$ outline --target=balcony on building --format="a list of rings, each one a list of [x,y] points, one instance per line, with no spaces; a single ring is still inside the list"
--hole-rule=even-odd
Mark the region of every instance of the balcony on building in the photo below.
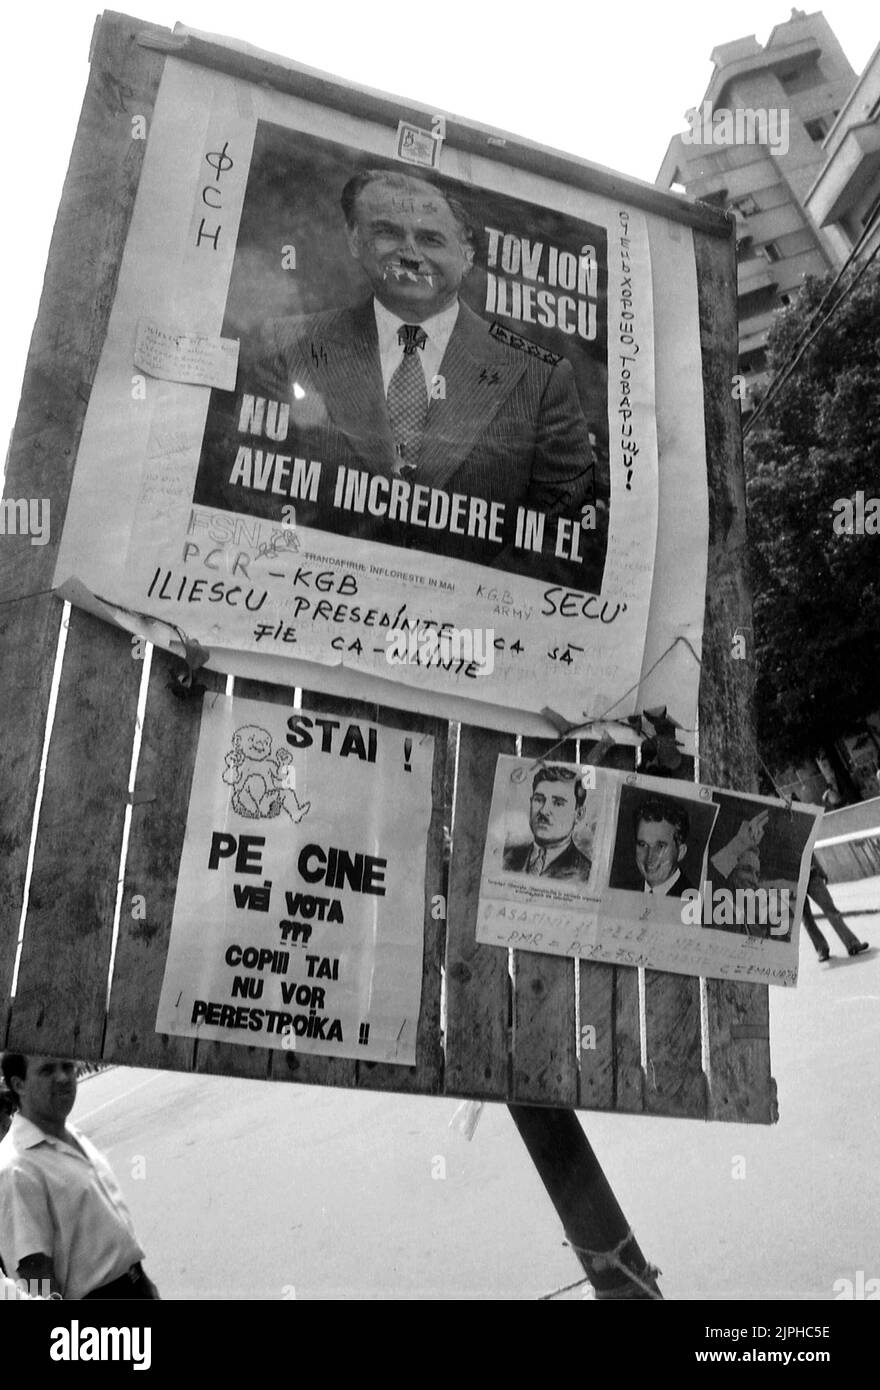
[[[840,221],[854,207],[869,186],[880,175],[880,124],[875,120],[851,126],[816,180],[808,195],[806,204],[810,214],[821,227]]]

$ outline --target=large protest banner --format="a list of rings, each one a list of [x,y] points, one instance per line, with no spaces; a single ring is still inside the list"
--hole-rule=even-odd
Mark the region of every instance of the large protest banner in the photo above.
[[[190,236],[214,232],[215,176],[238,151],[215,140],[201,97],[232,81],[238,120],[263,112],[268,126],[294,130],[362,154],[473,198],[476,188],[602,231],[631,256],[607,267],[607,371],[628,352],[630,302],[640,223],[649,246],[658,478],[653,582],[637,691],[602,690],[613,713],[668,704],[685,744],[696,722],[685,711],[699,670],[699,775],[716,786],[754,789],[756,769],[749,710],[754,670],[733,633],[749,631],[750,605],[743,567],[744,503],[737,400],[735,228],[721,212],[526,141],[449,116],[438,163],[421,168],[399,158],[438,123],[424,103],[372,92],[235,45],[110,14],[95,27],[89,84],[57,220],[7,473],[7,497],[41,499],[51,533],[45,546],[24,534],[3,537],[0,781],[15,792],[0,801],[5,870],[0,886],[0,1027],[10,1048],[93,1060],[423,1094],[766,1123],[775,1117],[766,988],[730,979],[705,979],[481,944],[475,937],[479,890],[497,756],[518,752],[511,728],[525,731],[522,756],[633,767],[633,748],[557,739],[564,714],[548,705],[547,720],[471,699],[461,728],[427,712],[431,691],[404,683],[424,676],[396,646],[388,681],[367,677],[357,700],[345,668],[265,655],[265,637],[246,656],[261,666],[225,682],[220,636],[247,589],[248,554],[266,544],[263,560],[303,541],[308,526],[189,501],[186,514],[223,514],[218,555],[192,530],[183,541],[200,546],[190,618],[211,592],[209,632],[199,633],[100,602],[132,541],[117,492],[138,511],[140,494],[171,481],[173,510],[181,505],[172,461],[179,446],[188,488],[202,469],[209,406],[221,438],[234,349],[224,342],[227,289],[204,295],[211,314],[182,322],[175,299],[141,298],[118,320],[133,285],[128,265],[169,73],[195,95],[178,122],[180,161],[170,161],[155,245],[163,248],[165,210],[179,232],[179,183],[192,193]],[[198,747],[202,696],[223,695],[296,709],[303,711],[434,740],[422,917],[423,965],[414,1066],[269,1047],[266,1036],[235,1029],[237,1043],[156,1031]],[[528,315],[542,303],[512,267],[518,235],[521,271],[544,241],[538,276],[568,278],[578,245],[504,224],[500,200],[459,296],[488,326],[489,275],[522,286],[501,302]],[[149,446],[163,462],[158,474],[113,444],[183,391],[204,413],[193,436],[169,432]],[[633,376],[607,395],[609,492],[605,574],[613,547],[615,468],[625,495],[628,466],[611,452],[612,404],[620,442],[633,425]],[[547,646],[580,698],[585,673],[571,671],[594,630],[616,628],[570,607],[561,608],[574,644]],[[287,298],[300,270],[281,264],[280,247],[271,319],[334,314],[329,295],[300,302]],[[53,583],[67,501],[81,544],[66,589],[82,600],[65,619]],[[93,511],[69,497],[74,466],[87,458],[87,436],[102,418],[108,452],[92,482]],[[267,451],[285,402],[258,394],[254,377],[254,423],[265,398],[262,437],[234,432],[230,472],[241,448]],[[553,354],[570,357],[582,411],[593,428],[583,354],[599,347],[558,329]],[[544,326],[503,313],[495,290],[495,318],[511,337],[504,347],[550,368],[533,349]],[[223,227],[215,250],[203,235],[199,254],[235,262]],[[245,543],[234,575],[236,529],[261,525],[260,538]],[[292,106],[322,111],[319,130],[289,119]],[[227,325],[246,369],[251,328]],[[352,257],[342,207],[333,257]],[[91,561],[114,526],[117,543],[106,568]],[[355,603],[354,596],[328,593],[312,571],[318,601]],[[119,376],[112,418],[106,412],[107,369]],[[604,275],[596,250],[597,325],[601,322]],[[692,451],[705,443],[704,473],[693,482]],[[189,118],[212,136],[193,151]],[[626,234],[601,210],[629,212]],[[156,606],[177,612],[171,581]],[[603,438],[591,445],[600,490]],[[488,265],[491,231],[499,233],[497,266]],[[486,299],[469,288],[483,267]],[[438,553],[438,567],[470,565]],[[703,592],[708,495],[708,579]],[[154,651],[128,631],[159,639]]]
[[[534,734],[634,713],[641,675],[652,667],[648,702],[667,705],[692,747],[698,683],[708,512],[695,263],[689,235],[672,240],[658,221],[632,205],[511,167],[498,147],[475,159],[447,142],[442,118],[429,130],[401,121],[385,125],[169,59],[165,64],[107,332],[87,412],[54,579],[62,594],[170,648],[182,632],[208,650],[211,669],[331,691]],[[430,330],[419,356],[420,419],[396,416],[393,384],[398,325],[410,317]],[[662,457],[656,420],[672,412],[671,383],[656,369],[659,356],[675,366],[675,447]],[[687,546],[688,567],[670,563]],[[683,639],[692,653],[670,652]]]
[[[205,696],[165,974],[156,1024],[158,1032],[245,1042],[324,1055],[413,1065],[421,994],[426,843],[430,821],[433,740],[313,711],[306,713],[256,701]]]

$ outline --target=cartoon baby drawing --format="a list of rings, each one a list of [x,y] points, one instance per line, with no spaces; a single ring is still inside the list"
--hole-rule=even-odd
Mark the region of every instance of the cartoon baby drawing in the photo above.
[[[297,797],[295,787],[295,774],[292,755],[288,749],[279,749],[276,753],[276,768],[272,774],[281,808],[296,824],[309,812],[311,802],[300,803]]]
[[[272,760],[272,735],[260,726],[248,725],[235,730],[232,740],[232,747],[226,754],[222,781],[233,788],[231,803],[237,814],[249,819],[274,818],[283,812],[296,823],[308,813],[310,802],[300,803],[296,795],[292,756],[288,749],[279,749]]]

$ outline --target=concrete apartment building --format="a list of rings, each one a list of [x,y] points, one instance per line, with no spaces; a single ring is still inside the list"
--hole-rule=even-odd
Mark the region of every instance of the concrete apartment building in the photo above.
[[[701,103],[689,117],[689,130],[672,138],[656,181],[661,187],[682,189],[690,195],[734,211],[738,224],[739,367],[749,390],[760,381],[765,367],[764,346],[775,312],[794,298],[806,274],[820,275],[841,264],[847,253],[839,229],[817,225],[804,208],[827,162],[823,144],[846,109],[857,77],[823,15],[792,10],[790,19],[774,28],[763,48],[754,35],[717,46],[711,55],[715,69]]]
[[[843,263],[858,245],[860,260],[873,252],[880,243],[880,48],[879,44],[839,113],[823,144],[824,163],[805,200],[805,211],[825,236],[836,259]]]
[[[775,313],[795,297],[805,275],[841,270],[855,251],[854,264],[860,266],[880,244],[880,45],[858,79],[823,15],[792,10],[790,19],[774,28],[763,48],[753,35],[718,46],[711,55],[715,69],[701,103],[688,114],[689,129],[671,140],[656,182],[734,211],[738,226],[739,364],[747,383],[743,411],[749,413],[753,388],[766,382],[764,344]],[[853,791],[872,804],[872,827],[880,822],[876,771],[880,762],[880,714],[878,710],[830,749],[820,749],[812,762],[778,771],[778,786],[806,801],[818,801],[827,786],[838,787],[841,767]],[[868,829],[841,821],[841,829],[854,834],[860,854]],[[846,877],[870,870],[852,866]],[[843,819],[852,808],[834,814]]]

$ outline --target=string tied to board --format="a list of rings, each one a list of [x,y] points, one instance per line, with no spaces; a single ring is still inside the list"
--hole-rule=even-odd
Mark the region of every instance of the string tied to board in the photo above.
[[[597,1251],[584,1247],[569,1239],[563,1242],[580,1257],[590,1262],[593,1272],[598,1273],[607,1268],[618,1269],[630,1283],[638,1287],[652,1300],[663,1301],[662,1296],[656,1286],[656,1280],[663,1272],[648,1261],[638,1273],[621,1260],[622,1252],[636,1239],[632,1230],[628,1228],[621,1240],[611,1250]],[[566,1292],[593,1283],[587,1275],[580,1279],[541,1296],[538,1301],[549,1301]],[[615,1294],[605,1293],[604,1298],[611,1299]]]
[[[625,717],[612,716],[612,711],[643,683],[679,643],[685,646],[701,668],[701,659],[688,638],[681,633],[666,648],[643,676],[600,712],[592,715],[585,712],[579,721],[572,722],[551,707],[546,705],[540,712],[555,728],[560,736],[560,740],[534,761],[529,768],[515,769],[512,775],[514,781],[521,781],[550,758],[569,740],[595,726],[610,722],[625,726],[639,735],[643,758],[662,772],[675,771],[681,765],[682,753],[676,737],[677,731],[693,733],[694,729],[687,729],[668,715],[666,706],[655,706]],[[591,761],[600,763],[614,742],[612,735],[605,729]]]
[[[208,661],[210,654],[197,640],[189,637],[177,626],[173,625],[183,649],[183,656],[186,666],[185,672],[175,671],[169,678],[168,687],[178,699],[194,699],[204,694],[206,687],[195,679],[197,673]]]

